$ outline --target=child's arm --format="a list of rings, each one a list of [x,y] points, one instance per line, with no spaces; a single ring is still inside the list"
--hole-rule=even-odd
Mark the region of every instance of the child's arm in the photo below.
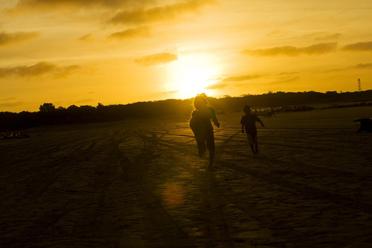
[[[216,116],[216,114],[214,110],[215,109],[211,109],[212,116],[212,120],[215,126],[220,127],[220,124]]]
[[[257,122],[259,122],[262,127],[265,127],[264,124],[261,119],[257,116]]]
[[[243,118],[242,116],[241,123],[241,130],[243,134],[244,132],[245,127],[244,123]]]

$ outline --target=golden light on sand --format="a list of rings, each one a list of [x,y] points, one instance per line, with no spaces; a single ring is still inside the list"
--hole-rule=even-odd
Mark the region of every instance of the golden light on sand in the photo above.
[[[165,204],[169,207],[176,207],[184,203],[185,191],[185,189],[180,185],[176,183],[172,182],[168,182],[164,185],[164,189],[162,193],[162,197]]]
[[[220,73],[220,69],[213,57],[206,55],[189,55],[187,56],[180,56],[176,62],[172,63],[169,67],[169,71],[168,90],[175,92],[176,98],[187,98],[192,97],[199,93],[205,93],[209,95],[213,95],[213,91],[209,90],[208,86],[215,84]]]

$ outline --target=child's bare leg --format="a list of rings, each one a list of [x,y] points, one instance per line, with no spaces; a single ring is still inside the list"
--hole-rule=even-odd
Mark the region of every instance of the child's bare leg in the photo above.
[[[255,148],[253,144],[250,145],[250,146],[252,153],[255,153]]]
[[[256,142],[256,152],[259,153],[259,149],[258,140],[257,134],[255,138]]]
[[[213,151],[212,153],[210,150],[209,155],[209,166],[212,166],[214,162],[215,155]]]
[[[258,154],[259,153],[257,141],[254,145],[255,154]]]
[[[259,152],[258,145],[258,141],[256,136],[254,142],[255,149],[255,153],[258,154]]]
[[[251,133],[247,133],[247,136],[248,142],[250,146],[252,153],[255,153],[255,149],[254,138],[252,134]]]
[[[200,157],[204,157],[202,156],[204,155],[206,150],[205,141],[203,139],[199,138],[197,138],[196,141],[197,141],[198,153]]]
[[[209,151],[209,162],[210,166],[213,165],[214,160],[215,156],[215,143],[213,130],[212,129],[207,138],[207,147]]]

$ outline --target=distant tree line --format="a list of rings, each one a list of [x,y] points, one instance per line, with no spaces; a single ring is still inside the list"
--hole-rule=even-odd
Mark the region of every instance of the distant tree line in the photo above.
[[[22,129],[45,125],[52,125],[82,123],[114,121],[122,120],[132,118],[188,118],[193,108],[192,103],[192,99],[182,100],[171,99],[167,100],[148,102],[139,102],[131,104],[121,105],[110,105],[106,106],[102,104],[95,106],[79,106],[73,105],[66,108],[60,107],[56,107],[51,103],[45,103],[41,105],[38,112],[22,112],[18,113],[4,112],[0,112],[0,131],[10,129]],[[287,92],[282,92],[270,93],[259,95],[246,95],[239,97],[234,97],[226,96],[222,98],[210,98],[210,102],[220,113],[224,113],[240,111],[245,104],[250,105],[258,110],[267,109],[278,112],[283,111],[302,111],[314,109],[310,106],[316,104],[354,103],[368,102],[372,101],[372,90],[367,91],[338,93],[334,91],[325,93],[313,92],[299,92],[295,93]]]

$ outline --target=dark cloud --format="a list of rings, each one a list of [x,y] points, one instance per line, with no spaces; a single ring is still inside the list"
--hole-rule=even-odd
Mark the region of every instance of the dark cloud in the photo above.
[[[0,35],[0,47],[3,46],[7,45],[24,41],[32,39],[38,36],[38,33],[36,32],[21,32],[11,33],[1,32]]]
[[[350,44],[347,45],[343,47],[343,50],[350,51],[372,51],[372,41],[367,41],[369,42],[361,42]]]
[[[0,68],[0,78],[9,77],[9,76],[28,77],[40,76],[48,74],[52,74],[58,77],[62,77],[67,75],[73,71],[79,68],[79,67],[75,65],[67,66],[60,66],[53,64],[44,62],[40,62],[35,64],[27,66],[23,66],[7,67]]]
[[[140,24],[145,23],[162,21],[166,20],[173,19],[182,14],[196,11],[202,7],[203,7],[216,1],[214,0],[187,0],[189,1],[184,1],[166,5],[145,9],[141,9],[129,10],[121,11],[112,18],[110,22],[114,23],[131,24]]]
[[[167,63],[177,60],[177,55],[170,53],[158,53],[160,54],[155,54],[142,57],[135,60],[137,63],[145,66],[149,66]]]
[[[139,37],[146,37],[150,35],[150,29],[147,27],[137,27],[139,28],[134,28],[128,29],[118,32],[113,33],[109,35],[109,38],[114,39],[125,39]]]
[[[264,49],[250,50],[248,49],[243,51],[244,54],[255,56],[273,56],[284,55],[289,56],[310,55],[323,54],[328,53],[334,51],[337,47],[337,43],[318,43],[320,44],[315,44],[310,46],[304,47],[284,46],[268,48]]]

